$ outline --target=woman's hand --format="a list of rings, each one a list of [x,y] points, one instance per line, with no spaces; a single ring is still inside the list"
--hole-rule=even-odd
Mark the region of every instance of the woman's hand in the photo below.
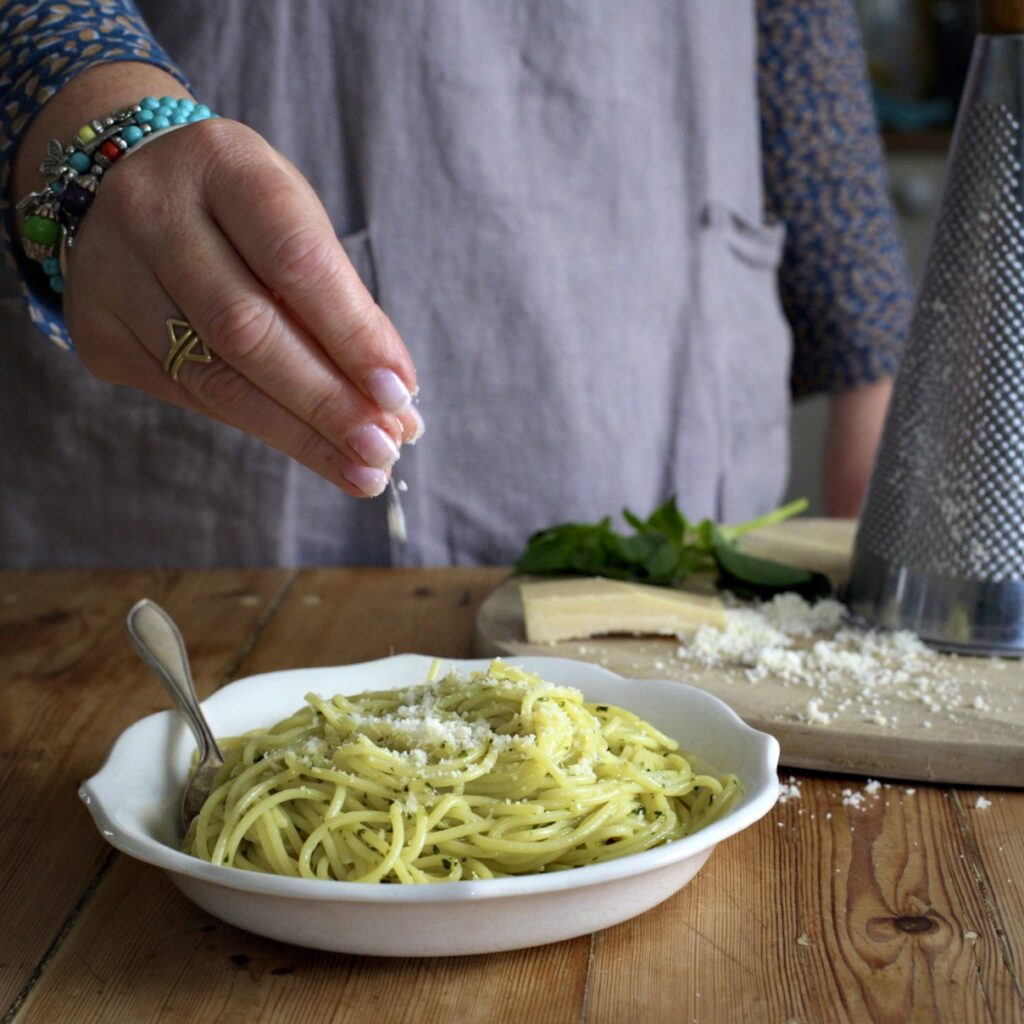
[[[410,357],[393,326],[369,295],[346,256],[317,197],[300,173],[253,131],[235,122],[217,119],[183,127],[122,158],[106,174],[72,248],[65,285],[64,307],[68,329],[87,368],[102,380],[129,385],[240,428],[283,451],[354,496],[380,494],[402,443],[422,433],[422,422],[410,402],[417,383]],[[177,382],[162,366],[172,344],[167,319],[186,320],[214,354],[213,363],[184,362]],[[117,101],[90,115],[98,116],[117,106]]]

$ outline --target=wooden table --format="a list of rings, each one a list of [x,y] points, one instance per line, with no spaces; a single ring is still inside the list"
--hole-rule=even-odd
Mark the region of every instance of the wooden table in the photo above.
[[[469,655],[475,609],[504,574],[494,569],[67,573],[0,573],[0,773],[0,1011],[3,1024],[190,1022],[571,1022],[908,1022],[1024,1021],[1021,969],[1024,953],[1024,792],[893,785],[856,807],[843,804],[842,789],[861,790],[864,780],[801,774],[801,797],[780,805],[756,826],[722,845],[690,886],[645,916],[596,935],[520,952],[445,960],[386,960],[313,952],[252,936],[212,919],[185,900],[161,872],[117,854],[103,842],[76,796],[76,784],[97,770],[114,738],[133,720],[167,706],[163,692],[138,661],[123,632],[124,614],[135,599],[148,595],[164,605],[183,627],[202,695],[239,676],[279,668],[360,661],[407,650],[453,657]],[[980,794],[993,804],[977,809]]]

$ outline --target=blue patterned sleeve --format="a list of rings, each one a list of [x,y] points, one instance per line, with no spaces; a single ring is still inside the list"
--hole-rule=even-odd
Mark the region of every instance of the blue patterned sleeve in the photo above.
[[[131,0],[64,0],[60,2],[19,2],[0,0],[0,229],[7,259],[15,264],[28,301],[33,321],[51,341],[66,349],[71,347],[63,322],[59,303],[47,288],[38,266],[25,258],[14,238],[10,190],[12,163],[21,136],[45,102],[78,73],[99,62],[136,61],[154,64],[186,82],[180,71],[153,38]],[[96,111],[94,117],[104,116],[108,111]]]
[[[795,397],[816,392],[839,392],[895,373],[908,327],[912,298],[908,272],[889,197],[884,159],[872,105],[859,29],[851,0],[758,0],[762,141],[768,211],[787,225],[787,238],[780,275],[781,298],[795,338],[791,385]]]

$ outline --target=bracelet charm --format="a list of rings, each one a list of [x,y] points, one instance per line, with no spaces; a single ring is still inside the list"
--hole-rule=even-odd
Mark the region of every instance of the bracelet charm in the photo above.
[[[18,211],[27,214],[20,233],[23,250],[29,258],[41,264],[53,291],[59,294],[64,290],[63,274],[67,251],[92,203],[103,176],[114,163],[154,138],[192,123],[218,117],[206,106],[187,99],[146,97],[138,103],[82,125],[67,148],[52,139],[39,170],[48,180],[42,191],[30,193],[17,204]]]

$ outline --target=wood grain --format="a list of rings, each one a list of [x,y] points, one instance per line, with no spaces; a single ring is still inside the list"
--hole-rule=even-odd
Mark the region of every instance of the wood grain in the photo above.
[[[739,841],[723,845],[692,885],[663,907],[596,938],[588,1020],[619,1020],[632,1004],[643,1021],[851,1021],[1006,1021],[1020,1019],[1021,1003],[1004,1002],[1002,1016],[991,1015],[989,1005],[996,987],[1012,988],[1008,975],[987,980],[976,965],[977,948],[996,941],[994,926],[987,919],[968,867],[943,838],[957,832],[946,796],[938,789],[922,786],[912,797],[896,786],[858,809],[842,806],[842,783],[818,777],[804,782],[802,799],[780,806]],[[651,970],[629,975],[629,949],[658,949],[674,942],[674,956],[656,961]],[[963,937],[977,931],[976,941]]]
[[[213,573],[96,573],[0,574],[0,685],[5,701],[0,727],[0,905],[5,908],[0,937],[0,1007],[13,1001],[112,852],[96,831],[76,795],[78,782],[97,771],[114,738],[133,720],[169,705],[169,699],[138,658],[124,635],[124,618],[134,599],[148,595],[167,607],[188,637],[199,693],[207,693],[253,634],[259,619],[288,576],[284,571]],[[17,899],[25,891],[34,894],[31,900]]]
[[[527,1021],[534,1024],[801,1022],[1024,1022],[1024,1007],[1017,967],[1024,957],[1024,793],[929,786],[882,788],[872,797],[858,781],[804,773],[799,797],[779,806],[757,825],[720,846],[691,885],[654,911],[595,936],[520,952],[444,960],[378,960],[304,950],[252,936],[212,919],[189,903],[161,873],[117,854],[72,918],[60,943],[35,968],[39,979],[4,1024],[191,1022],[351,1023]],[[207,679],[298,665],[344,663],[411,649],[450,657],[468,655],[475,608],[501,575],[498,570],[328,570],[302,573],[285,592],[264,578],[259,594],[284,596],[270,615],[268,597],[240,606],[241,591],[256,593],[255,583],[233,588],[226,602],[211,583],[185,575],[152,592],[182,623]],[[22,736],[35,708],[50,708],[39,665],[60,664],[59,679],[75,679],[74,716],[105,735],[82,755],[68,741],[38,775],[48,794],[68,788],[66,838],[52,835],[56,818],[40,811],[32,835],[44,858],[3,891],[25,944],[44,951],[60,926],[60,909],[46,903],[65,865],[51,851],[82,847],[87,868],[104,861],[92,824],[74,805],[74,780],[93,769],[120,722],[146,712],[119,622],[141,577],[125,576],[120,597],[113,586],[63,623],[70,656],[24,640],[25,621],[76,605],[70,578],[27,585],[33,613],[1,633],[26,679],[16,720]],[[6,863],[24,847],[5,836]],[[92,694],[114,701],[115,711],[93,704]],[[980,794],[993,804],[977,808]]]
[[[186,901],[161,874],[120,857],[78,928],[19,1017],[17,1022],[101,1021],[105,1024],[141,1024],[146,1021],[299,1024],[328,1021],[349,1024],[391,1024],[403,1021],[492,1021],[525,1019],[570,1021],[576,1019],[587,968],[589,939],[530,950],[448,960],[375,959],[306,950],[254,936],[214,920]]]
[[[390,571],[355,569],[304,572],[246,653],[245,674],[303,665],[328,665],[373,659],[409,649],[449,656],[461,655],[469,647],[475,610],[503,573],[497,569],[470,570],[448,578],[427,570]],[[112,963],[120,962],[126,947],[144,950],[151,941],[153,915],[160,916],[159,906],[149,907],[139,898],[155,884],[177,904],[187,905],[158,873],[133,865],[139,893],[124,905],[123,918],[110,930],[111,914],[103,898],[91,903],[57,959],[73,963],[80,948],[88,965],[109,955]],[[163,599],[195,653],[196,675],[216,676],[203,670],[210,642],[215,642],[226,666],[248,637],[232,633],[208,614],[195,596],[167,594]],[[160,690],[146,681],[147,707],[129,704],[106,730],[100,749],[105,750],[115,735],[132,720],[167,704]],[[114,620],[113,659],[89,672],[116,676],[126,664],[135,672],[136,655],[121,637],[123,614],[119,608]],[[102,839],[90,828],[91,845],[103,852]],[[68,799],[73,805],[76,779],[65,783]],[[118,877],[127,869],[121,857],[113,872]],[[39,1020],[57,1019],[46,1009]],[[94,705],[97,713],[103,714],[103,701]],[[135,985],[131,972],[123,980]],[[250,615],[266,602],[250,607]],[[213,687],[207,678],[204,693]],[[84,810],[73,808],[84,819]],[[229,675],[239,674],[236,665]]]
[[[296,667],[350,664],[385,657],[397,653],[414,653],[466,658],[471,645],[475,616],[482,601],[508,572],[493,568],[467,568],[451,574],[429,569],[359,569],[304,570],[245,665],[247,674]]]
[[[975,944],[974,951],[994,1020],[1019,1020],[1024,999],[1020,965],[1024,963],[1024,842],[1024,794],[962,789],[949,791],[948,798],[958,817],[960,854],[970,870],[969,884],[976,891],[989,926]],[[991,801],[991,807],[977,807],[979,798]]]

